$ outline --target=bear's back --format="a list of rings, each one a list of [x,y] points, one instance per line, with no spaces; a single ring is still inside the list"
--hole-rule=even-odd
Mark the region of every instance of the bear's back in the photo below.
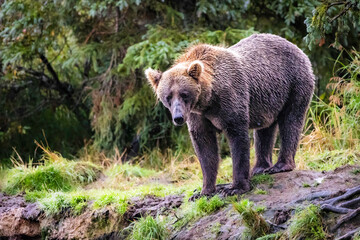
[[[283,38],[272,34],[252,34],[250,37],[243,39],[236,44],[227,49],[236,55],[244,68],[252,69],[256,72],[260,71],[267,75],[274,75],[274,73],[279,73],[279,76],[287,77],[286,81],[308,81],[313,82],[315,77],[312,76],[312,69],[310,61],[306,55],[297,46]],[[304,73],[308,77],[303,78]],[[274,77],[277,78],[276,74]]]

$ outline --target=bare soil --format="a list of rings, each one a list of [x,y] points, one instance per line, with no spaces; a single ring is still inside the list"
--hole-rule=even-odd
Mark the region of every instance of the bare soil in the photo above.
[[[0,193],[0,239],[40,239],[45,236],[49,239],[125,239],[128,233],[125,229],[133,221],[142,216],[149,214],[154,216],[158,214],[175,214],[170,210],[180,207],[183,202],[183,196],[179,195],[167,196],[163,198],[148,196],[143,199],[135,198],[130,201],[130,206],[125,214],[121,217],[112,207],[96,210],[87,209],[83,214],[76,216],[72,215],[70,210],[66,210],[55,216],[48,217],[42,212],[37,204],[26,202],[22,195],[10,196]],[[259,195],[252,191],[243,195],[242,198],[247,198],[259,205],[266,206],[264,216],[267,221],[272,224],[274,231],[287,228],[296,208],[305,206],[311,203],[321,205],[327,200],[344,193],[347,189],[360,185],[360,174],[355,174],[354,170],[360,168],[356,166],[345,166],[332,171],[325,172],[305,171],[296,171],[274,174],[274,180],[272,184],[266,183],[261,184],[255,187],[264,190],[267,194]],[[242,225],[240,215],[229,205],[214,213],[187,224],[180,230],[172,233],[171,239],[239,239],[246,228]],[[338,227],[334,228],[343,215],[339,213],[323,212],[324,219],[329,235],[329,239],[335,239],[360,227],[360,217],[356,217]],[[352,208],[359,208],[357,202]],[[358,198],[355,194],[352,198]]]

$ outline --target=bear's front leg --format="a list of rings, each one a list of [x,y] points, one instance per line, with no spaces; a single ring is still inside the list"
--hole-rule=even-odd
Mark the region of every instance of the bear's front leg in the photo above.
[[[228,138],[229,142],[232,159],[233,167],[233,182],[231,186],[220,190],[224,196],[228,196],[245,193],[250,190],[250,142],[248,134],[248,128],[246,124],[241,125],[243,126],[238,126],[230,125],[226,130],[226,134]]]
[[[194,194],[190,200],[194,200],[204,195],[209,196],[214,195],[216,188],[215,186],[218,169],[219,161],[218,144],[216,134],[216,129],[210,121],[200,115],[192,113],[189,118],[187,122],[188,128],[195,151],[201,165],[203,176],[203,186],[201,194]]]

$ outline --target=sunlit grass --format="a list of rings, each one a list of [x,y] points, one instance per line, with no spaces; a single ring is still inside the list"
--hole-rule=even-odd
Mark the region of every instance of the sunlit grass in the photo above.
[[[100,172],[100,168],[92,163],[88,162],[69,161],[60,157],[57,159],[45,159],[42,165],[31,165],[31,163],[27,165],[23,164],[8,170],[5,173],[4,180],[5,182],[3,188],[6,193],[13,194],[25,191],[39,191],[43,190],[64,191],[69,191],[79,186],[90,183],[96,180]]]

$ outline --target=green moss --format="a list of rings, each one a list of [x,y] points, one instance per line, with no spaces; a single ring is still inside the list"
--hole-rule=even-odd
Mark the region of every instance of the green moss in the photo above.
[[[142,218],[137,222],[134,225],[133,230],[129,238],[132,240],[166,240],[169,235],[169,233],[165,226],[165,223],[157,218],[155,219],[151,216],[147,216],[146,218]]]
[[[262,208],[255,208],[254,203],[248,200],[249,199],[245,199],[239,202],[234,202],[233,205],[236,211],[240,213],[243,222],[247,229],[244,233],[245,236],[247,236],[252,239],[260,237],[265,235],[269,233],[270,229],[269,225],[266,223],[265,219],[261,216],[260,212],[262,212],[265,210]]]
[[[257,189],[254,190],[254,194],[261,195],[266,195],[267,193],[267,191],[262,189],[257,188]]]
[[[212,225],[210,230],[211,232],[212,233],[216,235],[218,235],[220,232],[222,224],[219,222],[217,222]]]
[[[307,183],[303,183],[302,185],[304,188],[308,188],[312,186],[311,185]]]
[[[314,205],[311,205],[306,208],[302,210],[297,211],[287,231],[289,239],[296,239],[321,240],[326,239],[327,234],[324,230],[322,219],[320,215],[320,208]]]
[[[274,182],[274,180],[273,176],[272,176],[268,174],[258,174],[260,175],[256,175],[252,177],[251,181],[251,185],[254,187],[255,187],[260,184],[269,184],[267,185],[272,186]]]

